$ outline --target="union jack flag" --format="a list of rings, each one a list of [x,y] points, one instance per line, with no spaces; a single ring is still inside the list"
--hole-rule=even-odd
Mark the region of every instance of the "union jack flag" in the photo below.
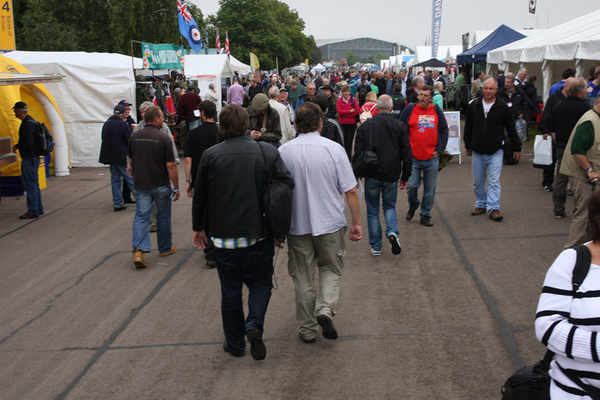
[[[230,53],[230,49],[229,42],[228,33],[226,30],[226,35],[225,50],[225,54],[229,55]]]
[[[177,0],[177,8],[179,13],[184,19],[189,24],[192,19],[192,18],[191,14],[187,8],[187,7],[181,0]]]

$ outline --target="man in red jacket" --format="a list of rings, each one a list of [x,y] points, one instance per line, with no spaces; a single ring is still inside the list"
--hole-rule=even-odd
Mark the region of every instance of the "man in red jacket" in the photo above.
[[[186,90],[182,88],[175,88],[174,93],[179,99],[178,105],[177,107],[178,115],[176,123],[178,124],[185,120],[188,133],[191,129],[194,129],[200,125],[200,114],[197,108],[202,101],[200,96],[192,92],[186,92]]]

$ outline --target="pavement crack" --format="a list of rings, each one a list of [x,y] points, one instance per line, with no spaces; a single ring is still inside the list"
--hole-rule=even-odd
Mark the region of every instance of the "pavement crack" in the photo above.
[[[86,276],[101,266],[105,263],[111,258],[119,252],[110,254],[104,257],[104,259],[83,274],[69,279],[51,289],[48,293],[55,289],[57,287],[61,285],[74,279],[78,280],[70,286],[66,288],[62,291],[54,296],[48,303],[45,309],[40,313],[26,322],[22,325],[6,336],[0,340],[0,345],[4,344],[4,343],[10,339],[19,332],[37,320],[41,318],[51,310],[55,301],[57,300],[64,294],[81,283]]]

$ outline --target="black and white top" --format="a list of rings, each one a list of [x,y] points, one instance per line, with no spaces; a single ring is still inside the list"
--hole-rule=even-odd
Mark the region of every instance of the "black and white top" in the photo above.
[[[588,274],[575,295],[573,295],[572,277],[577,256],[575,250],[569,249],[562,252],[551,266],[547,273],[537,309],[535,327],[537,338],[556,354],[551,364],[550,376],[552,377],[551,392],[551,399],[590,399],[575,382],[572,382],[559,368],[573,370],[584,383],[600,388],[600,338],[597,334],[600,330],[600,266],[592,263]]]

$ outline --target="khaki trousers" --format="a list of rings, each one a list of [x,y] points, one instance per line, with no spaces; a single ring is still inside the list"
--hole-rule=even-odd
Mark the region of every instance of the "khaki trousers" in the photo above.
[[[574,197],[574,206],[575,210],[570,230],[569,240],[563,249],[567,249],[579,244],[585,243],[588,239],[587,227],[588,221],[588,203],[593,193],[593,186],[585,181],[577,178],[570,177],[569,180],[573,187]]]
[[[339,283],[344,272],[345,240],[344,236],[347,228],[343,228],[333,233],[319,236],[305,235],[288,235],[288,271],[295,284],[296,312],[297,321],[300,325],[300,332],[304,338],[314,338],[318,330],[317,315],[324,314],[333,317],[336,313],[335,307],[339,298]],[[314,281],[317,268],[319,272],[319,292],[317,292]]]

